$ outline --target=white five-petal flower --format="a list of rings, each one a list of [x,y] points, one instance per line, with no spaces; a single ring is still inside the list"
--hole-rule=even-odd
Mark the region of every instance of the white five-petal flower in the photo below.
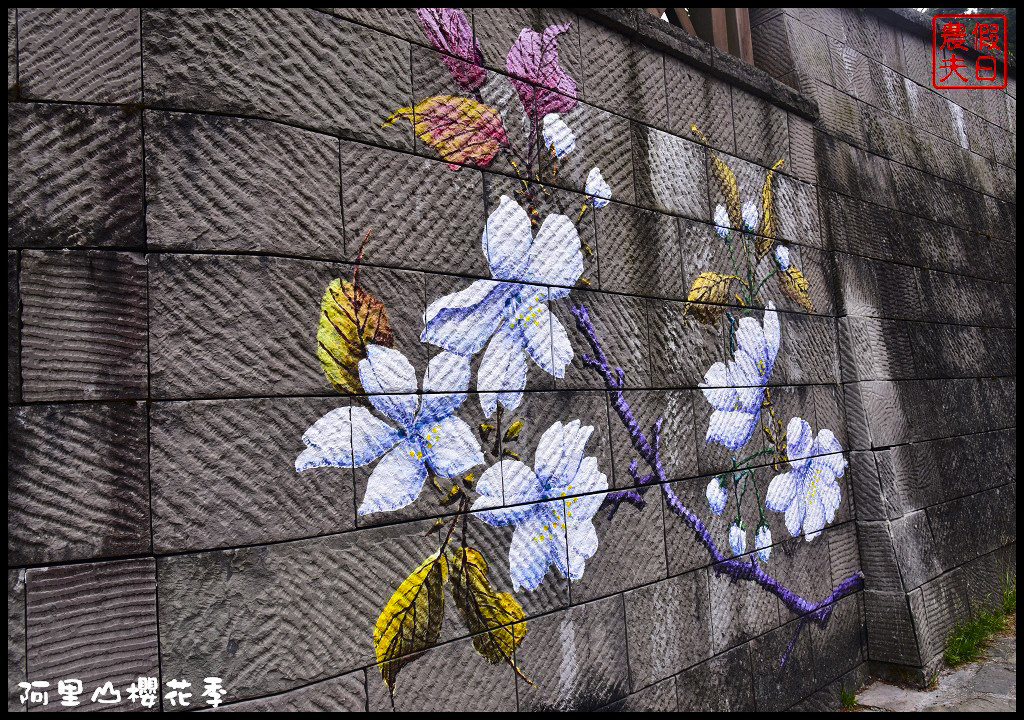
[[[400,351],[371,344],[358,367],[361,382],[373,407],[397,426],[384,422],[364,407],[338,408],[328,413],[309,428],[302,438],[307,447],[296,459],[295,467],[298,472],[320,467],[362,467],[382,457],[370,476],[359,514],[396,510],[410,504],[418,497],[427,475],[427,464],[439,476],[449,478],[461,475],[484,460],[477,438],[466,423],[453,415],[465,400],[470,371],[468,358],[448,352],[440,353],[430,361],[424,381],[422,401],[416,393],[417,382],[414,368]]]
[[[493,415],[499,402],[509,411],[519,405],[526,384],[527,356],[551,376],[562,377],[574,354],[565,327],[549,312],[548,301],[567,296],[583,272],[582,250],[577,229],[568,217],[558,214],[549,215],[541,225],[535,238],[527,212],[509,196],[502,196],[498,207],[488,217],[481,242],[494,280],[478,280],[465,289],[440,298],[430,304],[425,313],[425,326],[420,339],[461,355],[473,355],[486,347],[478,372],[477,383],[482,408],[487,416]]]
[[[727,363],[717,362],[707,372],[700,386],[705,398],[714,409],[709,421],[706,437],[706,443],[716,442],[733,451],[739,450],[748,442],[756,427],[760,415],[765,388],[771,375],[780,345],[780,326],[773,302],[769,302],[761,324],[751,317],[742,317],[735,335],[737,347],[733,360]]]
[[[555,422],[541,437],[535,456],[534,469],[519,461],[506,459],[488,468],[482,475],[476,488],[480,495],[472,507],[481,519],[494,526],[516,525],[509,551],[510,576],[515,590],[537,588],[553,563],[563,577],[578,580],[583,576],[586,561],[598,550],[598,538],[592,520],[604,499],[608,484],[606,476],[600,471],[595,457],[585,455],[585,446],[594,429],[575,420],[568,423]]]
[[[843,476],[846,464],[841,445],[830,430],[822,429],[813,440],[810,424],[798,417],[793,417],[787,425],[787,454],[791,470],[773,477],[766,494],[765,505],[771,510],[785,513],[785,525],[793,537],[798,536],[802,529],[808,542],[817,537],[827,523],[831,523],[841,502],[841,490],[836,478]]]

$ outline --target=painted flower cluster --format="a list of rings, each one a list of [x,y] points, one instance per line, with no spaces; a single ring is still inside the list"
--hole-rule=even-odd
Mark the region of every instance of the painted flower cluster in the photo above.
[[[419,9],[425,35],[464,95],[435,95],[390,115],[385,127],[407,119],[420,139],[455,171],[506,160],[518,182],[490,211],[480,236],[489,275],[428,303],[419,340],[436,348],[422,378],[395,344],[386,307],[360,284],[358,263],[352,279],[335,279],[324,293],[317,334],[317,353],[328,379],[339,391],[356,396],[352,406],[333,409],[307,429],[295,466],[297,473],[319,468],[371,468],[358,509],[360,515],[398,511],[414,503],[430,484],[440,492],[443,507],[456,505],[453,518],[435,521],[440,546],[401,583],[379,616],[372,638],[380,670],[392,694],[399,670],[438,642],[448,595],[473,637],[474,649],[489,662],[506,662],[518,673],[514,654],[526,635],[525,613],[513,595],[495,590],[483,554],[468,544],[468,519],[512,529],[507,565],[514,592],[536,590],[553,569],[564,578],[579,581],[600,545],[593,518],[609,496],[609,480],[587,448],[595,428],[581,419],[559,420],[544,429],[532,459],[512,451],[524,423],[510,416],[521,405],[530,371],[562,378],[575,357],[568,330],[550,310],[580,284],[588,284],[584,268],[592,251],[577,229],[586,213],[606,207],[614,194],[597,166],[587,169],[582,206],[568,210],[551,199],[560,168],[578,156],[578,136],[565,117],[577,104],[575,82],[559,63],[558,40],[569,24],[522,30],[506,57],[507,77],[521,103],[527,146],[517,148],[502,113],[484,103],[481,90],[490,79],[468,17],[458,9]],[[723,515],[733,502],[737,510],[726,539],[734,555],[747,553],[749,527],[739,508],[748,489],[757,497],[758,521],[753,535],[754,555],[768,563],[773,545],[765,511],[782,513],[787,531],[813,541],[836,515],[845,460],[835,435],[794,416],[783,431],[776,415],[769,384],[781,349],[780,317],[773,302],[761,303],[760,292],[773,277],[785,296],[812,310],[807,283],[785,247],[774,242],[773,168],[761,193],[762,204],[743,202],[729,166],[712,153],[727,203],[714,210],[714,232],[727,246],[732,272],[707,271],[695,278],[685,312],[708,325],[727,319],[731,357],[711,365],[700,387],[712,410],[704,440],[730,452],[731,468],[708,483],[705,494],[712,515]],[[472,387],[486,421],[475,429],[460,417]],[[753,471],[767,454],[778,473],[761,495]],[[763,449],[749,451],[760,427],[768,440]],[[741,310],[727,310],[734,291]],[[607,388],[614,393],[622,384],[610,378]]]

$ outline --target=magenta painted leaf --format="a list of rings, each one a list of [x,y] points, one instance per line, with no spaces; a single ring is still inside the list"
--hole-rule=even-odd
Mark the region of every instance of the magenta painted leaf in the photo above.
[[[421,8],[417,11],[428,38],[435,48],[443,53],[442,58],[454,78],[463,89],[471,91],[478,89],[484,82],[487,74],[482,65],[483,61],[480,49],[474,38],[472,27],[469,20],[463,11],[449,8]]]
[[[529,28],[523,29],[507,56],[507,69],[512,76],[511,81],[516,88],[528,115],[538,120],[550,113],[565,113],[576,106],[576,83],[564,70],[559,62],[557,37],[569,29],[570,23],[549,26],[541,34]]]

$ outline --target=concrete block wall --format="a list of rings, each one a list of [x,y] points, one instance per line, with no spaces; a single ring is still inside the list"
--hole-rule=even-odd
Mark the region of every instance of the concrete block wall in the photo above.
[[[852,475],[867,610],[868,656],[877,672],[891,671],[903,679],[926,685],[939,666],[945,641],[957,622],[998,600],[1006,572],[1015,572],[1015,431],[1016,80],[1012,70],[1007,90],[934,90],[931,85],[930,24],[905,11],[841,9],[787,10],[758,18],[753,43],[768,53],[758,64],[817,101],[821,116],[815,127],[822,233],[833,251],[845,405],[850,430]],[[790,49],[770,59],[772,44]]]
[[[364,236],[360,283],[387,306],[395,343],[422,379],[438,349],[419,340],[428,304],[491,273],[479,245],[486,218],[519,183],[508,161],[454,171],[406,125],[381,126],[395,110],[458,89],[412,10],[13,10],[8,11],[9,185],[8,297],[9,709],[20,710],[18,682],[79,677],[89,689],[109,680],[123,690],[139,676],[191,680],[198,704],[204,676],[223,677],[230,709],[387,709],[393,704],[374,657],[373,625],[399,583],[439,546],[431,527],[456,513],[426,487],[418,501],[394,513],[356,514],[371,475],[368,468],[294,471],[305,429],[332,409],[366,407],[366,399],[335,394],[317,359],[318,304],[333,278],[352,278]],[[943,632],[1014,560],[1015,459],[1014,163],[998,150],[1014,140],[1015,102],[961,97],[968,146],[924,125],[924,117],[835,85],[827,24],[872,23],[871,16],[780,11],[756,18],[793,47],[792,68],[746,68],[636,12],[482,9],[467,12],[488,74],[479,96],[503,114],[514,141],[526,142],[504,58],[522,29],[569,23],[559,42],[560,64],[576,83],[578,103],[564,118],[577,135],[576,149],[544,190],[558,207],[580,208],[588,170],[599,165],[614,199],[576,224],[587,253],[581,283],[551,307],[579,359],[588,349],[568,309],[585,302],[612,363],[625,369],[626,398],[645,429],[661,416],[666,481],[726,549],[729,521],[710,512],[704,489],[730,458],[703,441],[712,409],[698,387],[711,364],[729,359],[727,322],[703,326],[683,312],[691,284],[726,255],[712,219],[725,198],[715,178],[714,154],[733,168],[744,199],[756,197],[776,160],[777,237],[806,276],[814,310],[777,295],[783,345],[770,383],[781,412],[833,430],[848,460],[837,516],[812,543],[789,535],[780,513],[767,513],[774,543],[768,572],[814,603],[859,570],[866,588],[839,600],[825,626],[809,623],[755,583],[730,580],[657,491],[593,517],[600,545],[577,580],[551,570],[537,591],[517,593],[529,629],[512,666],[485,663],[449,601],[437,646],[402,668],[393,702],[397,709],[818,709],[837,706],[840,688],[860,684],[869,660],[927,670]],[[602,379],[575,360],[558,379],[531,368],[522,406],[499,421],[498,436],[517,418],[526,422],[513,451],[531,460],[546,427],[575,417],[596,428],[587,446],[613,490],[634,490],[633,448]],[[471,531],[498,591],[512,592],[508,556],[513,529],[475,522]],[[818,57],[792,40],[807,27],[820,34],[832,84],[796,85],[822,108],[786,87]],[[864,112],[887,130],[862,139],[840,133],[843,108]],[[474,382],[461,412],[472,427],[485,421]],[[765,488],[777,471],[764,463],[751,471]],[[937,185],[951,201],[928,200]]]

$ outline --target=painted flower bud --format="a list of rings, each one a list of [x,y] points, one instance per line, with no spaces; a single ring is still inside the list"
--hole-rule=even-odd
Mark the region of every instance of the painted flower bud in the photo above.
[[[762,562],[767,563],[770,557],[771,553],[772,538],[770,529],[765,525],[760,525],[757,530],[755,536],[755,543],[756,555]]]
[[[720,476],[716,476],[707,484],[706,494],[709,504],[711,510],[714,515],[721,515],[726,506],[728,498],[728,494],[723,484]]]
[[[783,272],[788,271],[790,264],[790,255],[789,250],[787,247],[779,245],[775,249],[775,258],[779,267]]]
[[[742,218],[744,225],[748,232],[756,232],[759,219],[759,215],[756,203],[752,201],[748,201],[743,204],[742,211]]]
[[[595,167],[588,174],[585,186],[585,193],[593,198],[593,204],[595,208],[602,208],[607,206],[612,196],[610,187],[603,177],[599,168]]]
[[[729,234],[729,217],[725,206],[720,204],[716,208],[714,215],[715,231],[721,238],[726,239]]]
[[[543,134],[546,148],[553,147],[556,157],[560,159],[575,149],[575,135],[557,113],[549,113],[543,117]]]
[[[734,523],[730,526],[729,537],[729,543],[734,555],[742,555],[746,549],[746,533],[744,528],[738,523]]]

